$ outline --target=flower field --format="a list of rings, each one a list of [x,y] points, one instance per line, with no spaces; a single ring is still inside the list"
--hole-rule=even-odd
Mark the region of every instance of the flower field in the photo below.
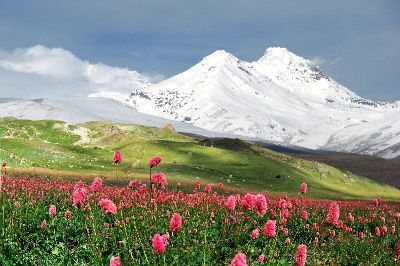
[[[104,185],[100,178],[83,182],[73,182],[57,178],[39,177],[27,175],[18,176],[3,174],[0,181],[1,227],[1,247],[0,258],[3,265],[301,265],[398,265],[400,257],[400,205],[376,199],[369,201],[320,201],[307,198],[307,184],[303,183],[299,188],[299,198],[292,198],[271,196],[266,193],[247,193],[237,194],[224,188],[222,183],[216,184],[168,185],[168,174],[154,172],[161,159],[155,156],[149,163],[151,183],[138,180],[133,180],[122,187]],[[121,161],[121,157],[113,161],[117,164]]]

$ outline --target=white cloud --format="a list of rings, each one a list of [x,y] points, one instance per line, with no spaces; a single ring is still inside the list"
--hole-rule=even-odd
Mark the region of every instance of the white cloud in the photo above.
[[[314,65],[321,66],[325,64],[333,65],[339,62],[343,59],[342,57],[338,57],[332,60],[320,57],[321,56],[317,56],[312,59],[311,60],[311,61]]]
[[[136,88],[146,86],[151,81],[150,77],[128,69],[109,66],[102,63],[93,64],[78,58],[69,51],[61,48],[49,48],[39,45],[28,48],[19,48],[10,52],[6,51],[0,51],[0,98],[10,97],[23,98],[55,97],[76,96],[83,96],[96,93],[105,93],[114,92],[127,95]]]

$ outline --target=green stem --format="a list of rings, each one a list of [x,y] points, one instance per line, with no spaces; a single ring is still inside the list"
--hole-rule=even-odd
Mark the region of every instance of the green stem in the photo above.
[[[145,247],[142,241],[141,242],[140,234],[138,232],[136,224],[135,219],[131,219],[133,220],[134,227],[136,234],[137,238],[138,238],[140,243],[142,247],[145,258],[148,265],[150,264],[147,256]]]
[[[204,236],[204,240],[203,257],[203,266],[207,265],[206,262],[206,256],[207,240],[208,224],[208,200],[206,203],[206,227]]]

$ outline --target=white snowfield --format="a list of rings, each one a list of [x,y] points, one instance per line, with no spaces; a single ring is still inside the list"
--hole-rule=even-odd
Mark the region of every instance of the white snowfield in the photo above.
[[[400,155],[400,102],[376,102],[362,98],[322,73],[318,67],[309,61],[290,52],[286,48],[267,48],[265,55],[255,62],[245,62],[222,50],[216,51],[186,71],[162,82],[134,90],[129,98],[130,102],[138,111],[156,116],[188,123],[207,130],[255,138],[313,149],[324,149],[375,155],[386,158],[393,158]]]

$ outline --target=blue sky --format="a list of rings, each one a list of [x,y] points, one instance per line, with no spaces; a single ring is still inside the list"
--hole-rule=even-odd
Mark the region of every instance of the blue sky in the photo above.
[[[317,61],[324,72],[363,97],[378,100],[400,100],[400,1],[252,1],[218,0],[192,1],[186,0],[100,1],[96,0],[66,1],[47,0],[17,1],[0,0],[0,50],[9,52],[17,48],[34,46],[39,44],[50,48],[59,47],[70,51],[79,58],[92,62],[101,62],[105,64],[120,67],[128,67],[143,73],[168,77],[181,72],[199,61],[205,56],[218,49],[223,49],[246,61],[253,61],[262,56],[266,48],[272,46],[284,47],[301,56]]]

